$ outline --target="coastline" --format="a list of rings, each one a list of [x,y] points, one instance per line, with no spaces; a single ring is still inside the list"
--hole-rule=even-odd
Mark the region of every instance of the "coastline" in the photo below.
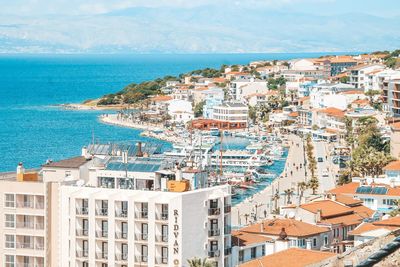
[[[300,138],[296,136],[289,136],[289,143],[292,143],[289,149],[284,170],[273,182],[260,192],[258,192],[232,207],[232,226],[237,227],[246,225],[254,221],[252,214],[257,216],[257,220],[261,218],[266,218],[271,217],[272,213],[271,213],[274,207],[272,199],[274,192],[278,189],[281,196],[284,190],[291,188],[296,192],[297,190],[297,183],[300,182],[305,181],[305,176],[304,169],[299,169],[291,168],[292,166],[304,163],[303,144]],[[284,204],[283,197],[278,200],[278,207]],[[248,217],[248,223],[245,223],[245,218]],[[267,217],[263,217],[265,213]]]
[[[179,140],[177,135],[172,131],[166,129],[163,125],[138,123],[133,122],[126,119],[119,119],[117,114],[105,114],[98,117],[100,122],[106,124],[135,129],[143,131],[140,134],[141,136],[153,138],[168,142],[175,143]],[[160,132],[155,134],[155,131]]]

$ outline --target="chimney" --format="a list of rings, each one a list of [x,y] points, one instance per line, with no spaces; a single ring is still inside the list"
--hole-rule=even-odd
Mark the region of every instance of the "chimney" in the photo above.
[[[178,162],[176,162],[175,169],[175,180],[178,181],[182,181],[182,171],[180,167]]]
[[[335,201],[336,201],[336,194],[332,194],[331,197],[332,200]]]
[[[22,181],[24,180],[24,176],[25,170],[23,166],[23,163],[21,162],[20,161],[17,167],[16,174],[17,181]]]
[[[143,143],[139,142],[138,141],[137,150],[136,156],[139,157],[143,157],[142,146],[142,144]]]
[[[280,235],[279,233],[279,238],[275,240],[275,251],[273,252],[277,252],[288,249],[289,247],[289,242],[287,238],[287,233],[285,232],[285,228],[282,228]]]
[[[85,145],[82,149],[81,156],[85,157],[85,159],[90,159],[91,157],[91,156],[88,152],[88,150],[86,146]]]
[[[322,221],[321,220],[321,213],[322,213],[321,209],[318,209],[316,215],[315,221],[318,222]]]

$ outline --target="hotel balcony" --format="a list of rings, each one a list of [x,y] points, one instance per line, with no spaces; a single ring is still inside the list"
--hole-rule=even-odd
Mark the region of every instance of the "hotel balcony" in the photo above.
[[[87,237],[88,235],[88,229],[79,229],[81,230],[76,230],[76,236],[81,237]]]
[[[163,243],[167,243],[168,241],[168,236],[166,235],[156,235],[156,242]]]
[[[135,262],[140,263],[146,263],[148,262],[148,258],[147,254],[146,256],[144,255],[140,255],[142,256],[136,256],[135,258]]]
[[[141,234],[136,234],[135,236],[135,240],[138,241],[147,241],[148,239],[148,235],[147,233],[143,233]]]
[[[17,208],[34,208],[34,202],[32,201],[29,201],[25,202],[17,202]]]
[[[16,244],[16,248],[19,249],[34,249],[34,243],[32,242],[28,243],[22,242],[17,242]]]
[[[126,232],[116,232],[115,234],[115,238],[118,239],[127,239],[128,237],[128,233]]]
[[[213,258],[219,257],[220,255],[220,251],[218,250],[212,250],[208,251],[208,257]]]
[[[117,253],[115,256],[115,260],[120,262],[124,261],[128,261],[128,253],[126,252],[124,253]]]
[[[156,220],[164,220],[162,221],[168,220],[168,213],[164,212],[165,213],[161,212],[163,213],[156,213]]]
[[[96,209],[96,216],[108,216],[108,208],[99,208],[101,209]]]
[[[128,211],[126,210],[119,210],[115,212],[115,217],[120,218],[127,218],[128,216]]]
[[[225,205],[224,208],[224,212],[226,213],[230,213],[231,211],[231,205]]]
[[[81,207],[76,209],[76,214],[79,215],[88,215],[89,211],[88,212],[88,207]]]
[[[211,237],[215,237],[220,236],[221,232],[219,229],[212,229],[208,231],[208,236]]]
[[[208,211],[208,215],[211,216],[216,216],[220,215],[221,211],[220,212],[220,208],[209,208]]]
[[[96,260],[107,260],[108,258],[108,252],[97,252],[96,255]]]
[[[148,219],[148,211],[140,211],[135,213],[135,218],[138,219]]]
[[[96,237],[99,238],[108,238],[108,231],[99,230],[101,231],[96,231]]]
[[[89,252],[86,250],[79,250],[81,251],[76,251],[76,257],[79,258],[88,258]]]
[[[156,257],[155,259],[155,263],[158,265],[167,265],[168,263],[168,257]]]
[[[34,229],[34,222],[32,221],[27,221],[23,222],[17,222],[16,224],[16,228],[21,229]]]

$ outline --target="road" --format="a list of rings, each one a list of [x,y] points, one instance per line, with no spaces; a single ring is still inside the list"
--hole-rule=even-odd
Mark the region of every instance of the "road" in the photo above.
[[[324,193],[324,192],[334,188],[336,186],[335,181],[336,181],[337,167],[332,161],[330,154],[330,145],[326,142],[319,141],[317,142],[313,142],[314,148],[314,154],[317,161],[317,173],[320,184],[318,191],[318,193]]]

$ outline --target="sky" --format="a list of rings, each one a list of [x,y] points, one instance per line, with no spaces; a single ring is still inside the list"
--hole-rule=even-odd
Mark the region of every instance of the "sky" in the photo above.
[[[0,53],[183,53],[306,52],[357,51],[392,50],[400,47],[400,0],[240,0],[199,0],[195,1],[171,0],[0,0]]]

